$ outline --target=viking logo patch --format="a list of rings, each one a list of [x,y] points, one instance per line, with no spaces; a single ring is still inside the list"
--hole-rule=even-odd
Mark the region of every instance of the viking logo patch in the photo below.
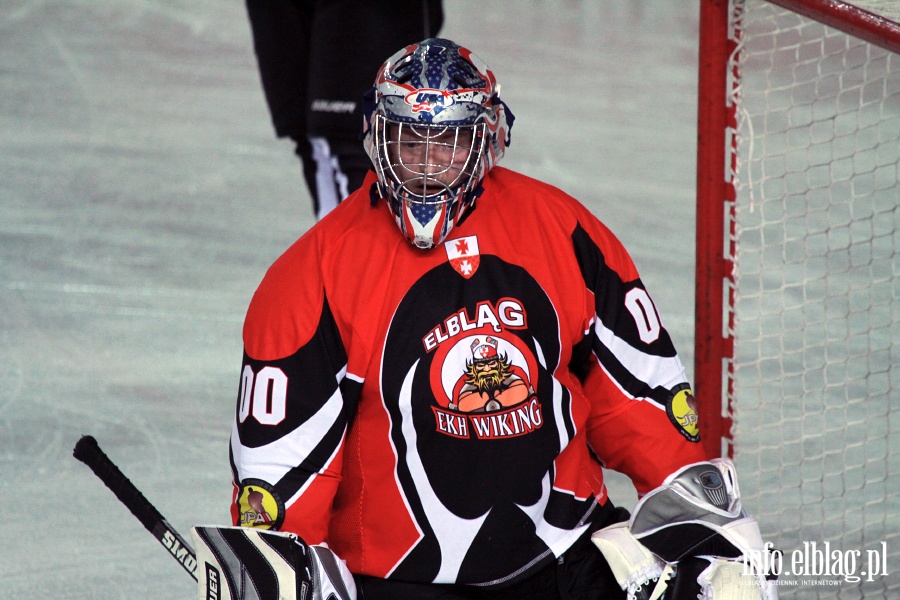
[[[537,399],[535,385],[532,380],[537,367],[534,357],[517,337],[477,333],[454,340],[439,350],[432,365],[431,383],[438,405],[433,407],[436,432],[459,438],[498,439],[522,436],[540,428],[544,421],[541,404]]]

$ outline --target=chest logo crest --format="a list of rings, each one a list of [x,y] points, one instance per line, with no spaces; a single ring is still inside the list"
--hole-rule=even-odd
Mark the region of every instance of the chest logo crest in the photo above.
[[[480,255],[478,245],[478,241],[476,236],[469,236],[448,241],[444,244],[451,266],[461,275],[468,280],[477,270],[480,263]]]

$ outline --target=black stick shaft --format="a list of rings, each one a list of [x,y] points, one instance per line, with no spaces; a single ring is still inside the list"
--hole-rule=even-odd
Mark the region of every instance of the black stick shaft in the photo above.
[[[77,442],[73,453],[74,457],[87,465],[144,526],[170,553],[196,581],[196,556],[192,548],[183,538],[106,455],[92,436],[84,436]]]

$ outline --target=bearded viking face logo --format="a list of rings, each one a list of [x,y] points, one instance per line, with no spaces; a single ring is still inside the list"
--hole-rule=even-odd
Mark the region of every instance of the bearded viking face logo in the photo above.
[[[534,393],[532,386],[526,384],[523,369],[514,369],[511,361],[507,354],[498,351],[499,342],[495,337],[488,336],[471,341],[472,360],[466,360],[466,368],[463,376],[463,384],[450,407],[463,412],[490,412],[518,404]]]
[[[491,394],[498,390],[503,379],[509,372],[510,363],[506,355],[486,360],[468,362],[467,367],[467,382],[474,386],[479,392]]]

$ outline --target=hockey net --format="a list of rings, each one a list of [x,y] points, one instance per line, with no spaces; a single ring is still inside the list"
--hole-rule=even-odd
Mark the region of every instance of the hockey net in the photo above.
[[[867,0],[850,5],[834,0],[702,0],[698,178],[696,391],[701,401],[701,435],[713,454],[734,456],[746,509],[759,518],[764,537],[783,552],[781,598],[900,598],[900,235],[900,0]]]

